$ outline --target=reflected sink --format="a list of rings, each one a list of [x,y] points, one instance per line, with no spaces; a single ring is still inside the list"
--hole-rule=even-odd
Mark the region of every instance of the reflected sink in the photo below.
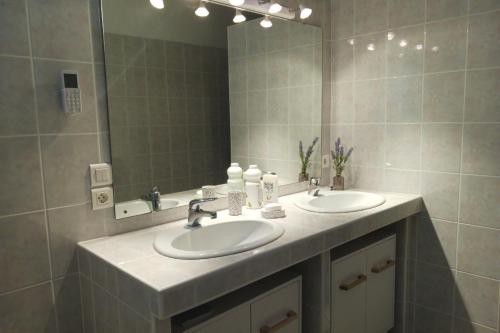
[[[324,213],[346,213],[364,210],[376,207],[383,204],[385,202],[385,198],[381,195],[372,193],[355,191],[332,191],[330,192],[320,192],[319,196],[315,197],[307,194],[299,198],[295,203],[299,208],[309,211]]]
[[[196,259],[209,258],[223,256],[250,250],[274,241],[283,234],[284,230],[282,226],[273,222],[261,219],[242,218],[237,218],[229,219],[216,223],[209,219],[199,227],[195,229],[181,228],[174,230],[165,231],[157,236],[154,242],[154,248],[161,254],[170,257],[180,259]]]

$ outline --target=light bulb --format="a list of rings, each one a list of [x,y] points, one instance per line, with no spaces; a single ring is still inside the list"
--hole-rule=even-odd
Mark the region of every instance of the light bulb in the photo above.
[[[201,0],[199,7],[195,10],[195,14],[200,17],[207,17],[209,14],[209,12],[207,8],[206,7],[205,3],[202,1]]]
[[[236,9],[236,12],[234,17],[233,20],[234,23],[240,23],[246,21],[246,18],[239,9]]]
[[[278,3],[276,1],[272,1],[270,6],[269,9],[269,13],[274,14],[280,12],[282,10],[282,6]]]
[[[272,23],[268,16],[267,16],[262,20],[260,21],[260,25],[264,28],[268,28],[272,27]]]
[[[311,16],[312,12],[312,9],[304,6],[302,5],[299,6],[300,12],[300,19],[306,19]]]
[[[233,6],[239,6],[243,5],[245,1],[243,0],[229,0],[229,3]]]
[[[163,9],[164,7],[164,1],[162,0],[150,0],[150,4],[154,7],[158,9]]]
[[[407,42],[407,41],[403,39],[403,40],[400,41],[399,46],[402,47],[406,47],[408,43]]]
[[[387,40],[389,40],[389,41],[394,39],[395,35],[393,32],[388,32],[387,35]]]

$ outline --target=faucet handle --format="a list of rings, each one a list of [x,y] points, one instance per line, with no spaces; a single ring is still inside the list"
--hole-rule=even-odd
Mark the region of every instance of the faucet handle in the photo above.
[[[216,200],[218,198],[203,198],[201,199],[194,199],[189,202],[189,209],[192,210],[193,206],[198,205],[205,202],[208,202]]]
[[[319,186],[320,182],[320,178],[318,177],[311,177],[309,183],[309,185]]]

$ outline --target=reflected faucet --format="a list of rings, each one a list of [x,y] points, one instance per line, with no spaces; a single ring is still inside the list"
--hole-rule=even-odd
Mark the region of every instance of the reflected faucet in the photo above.
[[[160,199],[161,195],[158,189],[158,187],[154,186],[149,193],[148,197],[152,204],[153,211],[159,211],[161,208],[161,203]]]
[[[216,200],[216,198],[205,198],[203,199],[194,199],[189,202],[188,215],[188,219],[187,228],[194,228],[201,226],[199,222],[202,217],[207,216],[212,217],[210,218],[214,219],[218,216],[216,211],[206,211],[200,208],[200,204],[207,202]]]
[[[320,178],[311,177],[309,182],[308,189],[308,195],[317,196],[319,196],[319,192]]]

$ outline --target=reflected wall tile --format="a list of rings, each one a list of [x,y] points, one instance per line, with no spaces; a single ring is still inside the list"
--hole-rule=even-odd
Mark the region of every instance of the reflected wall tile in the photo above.
[[[125,80],[126,92],[127,96],[132,97],[143,96],[147,96],[146,91],[146,86],[147,82],[146,71],[144,67],[127,67],[125,71]]]
[[[463,109],[465,76],[465,72],[454,72],[450,73],[443,73],[427,75],[424,76],[424,97],[423,120],[426,122],[461,122],[463,115]]]
[[[305,46],[292,49],[289,52],[289,59],[290,63],[289,70],[289,86],[297,86],[310,85],[314,83],[314,48],[310,46]]]
[[[475,13],[493,10],[500,9],[500,3],[496,0],[475,0],[470,2],[470,7],[469,9],[471,13]]]
[[[238,92],[242,92],[246,91],[247,87],[247,68],[246,63],[247,63],[246,59],[242,58],[235,59],[229,60],[229,85],[230,93]]]
[[[394,168],[405,169],[418,169],[420,165],[420,142],[421,126],[418,124],[410,124],[408,125],[387,125],[386,132],[386,153],[385,151],[386,164]]]
[[[464,320],[457,318],[455,318],[453,323],[454,331],[454,332],[459,333],[497,333],[497,330],[495,329],[488,328],[484,326],[470,322],[469,320]]]
[[[0,135],[36,134],[35,109],[35,96],[32,83],[32,77],[31,64],[31,60],[11,57],[0,57],[0,71],[2,74],[2,79],[0,83],[0,119]]]
[[[298,160],[298,153],[299,141],[303,142],[304,147],[309,146],[314,138],[312,131],[312,126],[304,126],[294,125],[289,127],[289,132],[288,130],[289,140],[288,148],[289,150],[288,159],[294,162]]]
[[[445,267],[455,268],[456,264],[457,232],[458,224],[441,220],[424,218],[417,225],[417,248],[418,260],[428,263]]]
[[[267,158],[267,142],[269,142],[267,139],[267,126],[255,126],[249,125],[249,139],[248,143],[249,147],[248,155],[251,157],[262,158]]]
[[[452,316],[447,315],[424,308],[419,306],[415,306],[415,310],[414,329],[413,333],[437,333],[450,332],[452,325]]]
[[[422,108],[422,79],[421,75],[416,77],[395,78],[387,79],[387,122],[419,122],[421,118]]]
[[[354,127],[354,147],[356,147],[356,151],[353,155],[353,163],[360,166],[383,167],[384,165],[385,130],[385,125],[358,125]]]
[[[39,125],[41,133],[64,133],[97,132],[96,116],[94,80],[93,66],[89,64],[39,60],[35,60],[34,64],[35,78],[35,85],[37,96],[38,107]],[[60,93],[61,85],[61,72],[69,68],[78,71],[80,88],[82,113],[68,115],[63,112]]]
[[[244,125],[232,125],[230,130],[231,136],[231,156],[237,156],[248,157],[248,147],[249,135],[248,126]]]
[[[25,55],[29,54],[27,23],[27,18],[25,5],[24,1],[8,0],[6,1],[2,1],[2,10],[0,13],[0,54]]]
[[[187,96],[186,89],[186,77],[185,79],[186,74],[184,71],[176,70],[168,70],[166,73],[166,90],[165,94],[170,98],[184,98]]]
[[[491,327],[498,327],[498,321],[499,289],[499,282],[481,277],[458,272],[456,282],[457,291],[455,295],[455,316]]]
[[[447,268],[440,267],[417,262],[416,267],[417,274],[416,277],[416,284],[415,288],[416,304],[421,306],[448,314],[452,313],[453,294],[454,284],[454,272]],[[437,289],[436,286],[440,286]]]
[[[371,79],[384,77],[386,69],[386,34],[384,33],[377,34],[360,37],[355,40],[355,77],[357,80],[364,79]]]
[[[56,327],[55,316],[52,298],[52,289],[50,283],[47,283],[16,292],[0,296],[0,318],[3,318],[0,322],[0,332],[16,332],[37,333],[41,332],[48,333],[56,333]]]
[[[500,124],[465,124],[464,129],[462,160],[462,172],[467,173],[500,176],[500,170],[498,166],[500,165],[500,154],[498,154],[498,148],[500,145]]]
[[[38,139],[35,137],[19,137],[17,138],[0,138],[0,152],[2,152],[2,163],[0,163],[0,173],[4,175],[0,189],[0,216],[38,210],[44,208],[43,199],[43,191],[41,177],[41,168],[39,160]]]
[[[90,182],[89,175],[88,166],[93,163],[99,161],[97,135],[72,135],[70,136],[45,136],[41,138],[42,160],[43,158],[46,199],[48,207],[55,207],[77,203],[87,202],[90,198],[90,192],[87,187]]]
[[[462,175],[460,203],[460,221],[464,223],[496,228],[500,229],[500,206],[497,199],[500,198],[500,178],[477,176],[468,176]]]
[[[332,97],[333,101],[330,123],[352,123],[354,119],[354,88],[352,82],[346,82],[344,83],[336,83],[332,85],[333,91]]]
[[[500,31],[500,10],[486,14],[477,15],[469,17],[468,59],[467,68],[496,67],[500,66],[500,38],[498,38],[498,31]]]
[[[228,26],[227,32],[228,44],[228,58],[235,58],[245,56],[246,48],[246,32],[245,34],[246,24],[237,24]]]
[[[261,90],[266,89],[267,77],[266,55],[258,55],[256,56],[252,56],[247,58],[247,90]],[[270,79],[273,80],[272,76]]]
[[[246,35],[246,55],[252,55],[264,53],[266,50],[266,46],[267,34],[266,29],[262,29],[259,23],[259,20],[249,21],[246,25],[247,32]]]
[[[106,65],[105,71],[106,73],[106,78],[107,92],[108,96],[115,97],[123,97],[127,95],[126,90],[126,82],[125,73],[126,67],[122,66],[114,65]]]
[[[288,116],[289,106],[288,102],[289,98],[289,91],[288,87],[283,89],[272,89],[268,90],[267,95],[268,100],[267,103],[268,110],[267,113],[267,119],[269,123],[274,124],[288,124]]]
[[[387,4],[386,0],[354,0],[354,24],[354,29],[356,35],[374,32],[383,30],[387,28]]]
[[[165,70],[158,68],[147,68],[146,72],[147,84],[147,96],[163,97],[167,97],[166,80],[166,74]]]
[[[427,2],[427,21],[432,21],[455,17],[466,15],[468,2],[467,0],[432,0]]]
[[[386,82],[385,78],[380,80],[360,81],[355,82],[354,89],[354,121],[359,123],[362,122],[385,122],[385,113],[386,105],[385,107],[386,95]]]
[[[286,160],[288,156],[287,157],[288,147],[288,126],[278,125],[269,125],[268,128],[268,135],[267,139],[269,143],[273,143],[268,146],[268,157],[271,159],[277,159]]]
[[[104,47],[106,64],[124,65],[124,38],[122,35],[111,33],[104,33]]]
[[[427,170],[447,172],[460,172],[461,141],[462,141],[462,124],[424,124],[422,134],[422,169]]]
[[[396,29],[387,33],[387,76],[414,75],[422,73],[424,53],[424,25],[417,26],[406,28]]]
[[[289,22],[285,20],[281,21],[282,20],[278,20],[273,22],[273,28],[268,30],[266,42],[267,42],[266,49],[267,52],[277,51],[280,50],[287,49],[289,45]],[[238,49],[243,50],[246,48],[243,46]],[[239,38],[240,39],[242,35],[238,35],[238,40]],[[239,40],[235,42],[242,43]],[[232,41],[228,43],[231,45]],[[243,42],[245,41],[243,38]]]
[[[28,0],[29,12],[29,18],[33,56],[45,58],[49,58],[84,61],[92,61],[91,52],[91,40],[90,35],[88,2],[75,0],[66,1],[60,0],[50,0],[46,1]]]
[[[476,122],[500,122],[500,94],[498,93],[500,90],[500,69],[491,69],[487,70],[469,71],[467,74],[467,87],[465,105],[465,121]]]
[[[389,27],[391,28],[410,25],[418,24],[423,22],[425,18],[425,0],[388,0],[388,13]]]
[[[421,191],[425,205],[429,213],[432,218],[444,219],[450,221],[458,221],[458,215],[459,179],[459,174],[447,174],[426,172],[422,172],[421,177]]]
[[[303,125],[312,124],[313,93],[313,86],[306,86],[308,87],[289,88],[289,124],[298,124]]]
[[[466,40],[467,20],[465,17],[433,23],[426,24],[426,31],[425,64],[425,73],[465,69]]]
[[[165,53],[165,67],[170,70],[185,70],[185,59],[184,44],[175,42],[165,41],[164,45]]]
[[[332,31],[334,40],[339,39],[348,38],[352,36],[354,32],[354,0],[337,0],[333,2],[333,11],[332,18],[333,24]]]
[[[459,229],[458,265],[458,270],[496,279],[500,279],[500,230],[471,226],[460,224]]]
[[[48,280],[50,278],[48,253],[47,248],[48,241],[46,236],[45,215],[43,212],[39,212],[0,219],[0,241],[2,245],[2,249],[0,252],[0,260],[3,266],[3,272],[0,276],[0,292],[5,292]]]
[[[262,124],[266,122],[267,108],[267,90],[260,90],[258,91],[251,91],[246,94],[248,99],[247,104],[247,119],[249,124],[258,124],[258,123]]]
[[[247,122],[247,93],[235,93],[231,94],[229,99],[230,101],[230,114],[231,124],[243,124]],[[268,96],[270,99],[273,94],[270,93]],[[271,110],[271,105],[270,108]]]
[[[153,67],[165,67],[165,58],[164,41],[160,40],[152,39],[146,39],[145,42],[146,62],[146,66]]]
[[[332,65],[333,73],[333,81],[337,82],[348,81],[352,81],[354,78],[354,40],[347,40],[344,39],[333,42],[333,48],[332,52],[333,56],[333,61]]]
[[[145,44],[144,39],[139,37],[129,36],[124,36],[124,57],[125,65],[130,66],[145,66]]]
[[[288,87],[289,75],[289,53],[287,49],[283,51],[272,52],[267,54],[267,88],[283,88]]]

